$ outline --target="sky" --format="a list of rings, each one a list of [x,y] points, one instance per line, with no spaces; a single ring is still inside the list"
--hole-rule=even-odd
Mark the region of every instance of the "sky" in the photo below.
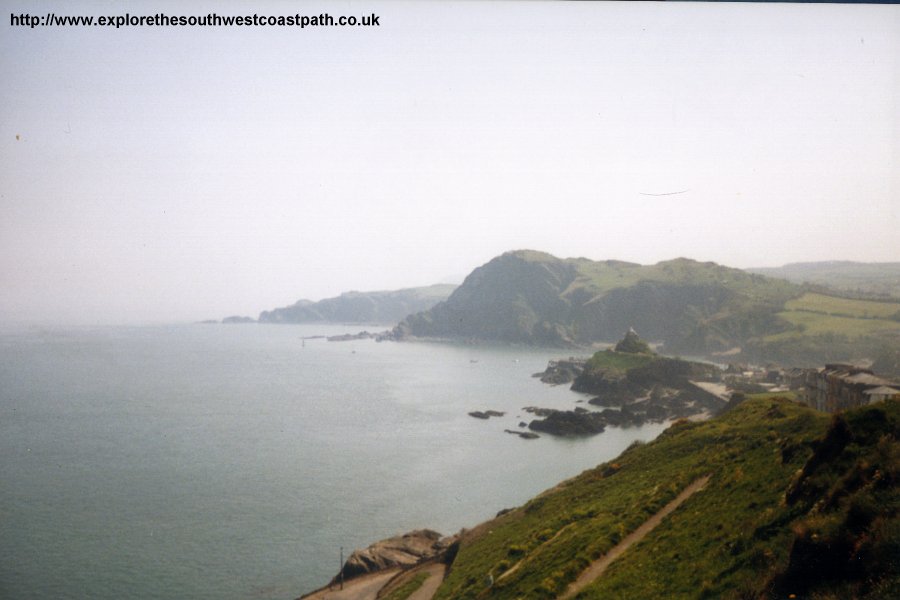
[[[900,6],[868,5],[502,2],[34,2],[2,0],[3,13],[90,15],[295,15],[378,15],[379,27],[129,27],[17,27],[3,14],[0,34],[0,323],[124,324],[185,322],[261,311],[353,290],[381,290],[460,280],[475,267],[508,250],[530,248],[558,255],[652,263],[681,256],[743,268],[822,260],[900,261]]]

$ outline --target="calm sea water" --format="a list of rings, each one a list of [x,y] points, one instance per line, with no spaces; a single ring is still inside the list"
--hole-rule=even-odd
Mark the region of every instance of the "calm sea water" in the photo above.
[[[503,508],[519,505],[540,491],[618,454],[634,440],[654,438],[664,426],[611,430],[588,440],[541,439],[529,441],[502,432],[531,417],[520,409],[529,405],[570,408],[582,397],[562,387],[550,387],[531,377],[560,351],[446,344],[302,341],[302,336],[355,332],[359,327],[267,325],[185,326],[34,331],[0,334],[0,598],[147,599],[289,599],[324,584],[339,568],[339,548],[351,549],[414,528],[429,527],[448,534],[490,517]],[[467,416],[468,410],[506,410],[506,417],[482,421]]]

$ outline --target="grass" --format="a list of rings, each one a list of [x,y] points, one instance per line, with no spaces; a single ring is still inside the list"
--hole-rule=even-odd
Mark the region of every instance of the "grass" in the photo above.
[[[588,361],[587,366],[588,370],[611,370],[623,374],[630,369],[647,365],[657,358],[654,355],[617,352],[610,350],[596,352]]]
[[[785,391],[781,392],[768,392],[749,394],[745,397],[749,400],[773,400],[777,398],[783,398],[794,401],[797,401],[797,394],[793,391]]]
[[[786,302],[783,311],[777,315],[793,327],[789,330],[764,337],[766,342],[775,342],[798,337],[809,337],[827,335],[837,335],[852,340],[893,331],[900,331],[900,303],[841,298],[817,293],[807,293],[800,297]]]
[[[735,498],[746,497],[747,488],[732,489],[737,466],[749,470],[751,460],[764,487],[783,490],[797,466],[778,464],[770,447],[762,447],[756,440],[765,439],[772,424],[765,416],[772,402],[747,402],[729,416],[702,424],[682,423],[672,427],[653,443],[632,447],[612,463],[601,465],[533,500],[521,508],[484,525],[464,537],[451,573],[438,592],[437,598],[479,598],[485,593],[484,580],[489,573],[496,577],[490,598],[556,598],[583,569],[670,501],[690,482],[706,473],[713,473],[712,487],[722,481]],[[775,402],[784,416],[786,432],[774,434],[776,438],[787,433],[791,443],[820,434],[828,420],[787,401]],[[518,563],[516,570],[505,579],[498,576]],[[691,506],[693,498],[680,509]]]
[[[867,319],[872,318],[888,319],[895,318],[900,314],[900,302],[881,302],[843,298],[814,293],[807,293],[799,298],[788,301],[785,305],[785,309],[789,311],[806,311],[836,316]]]
[[[874,551],[890,557],[897,523],[879,506],[897,507],[896,485],[880,496],[856,496],[855,482],[895,477],[897,458],[896,429],[900,414],[897,403],[885,403],[881,413],[847,417],[853,431],[864,429],[854,419],[878,431],[847,446],[851,454],[835,465],[825,460],[810,468],[815,447],[825,453],[829,444],[819,442],[828,431],[830,418],[783,398],[751,399],[721,417],[702,423],[677,422],[652,443],[634,445],[612,462],[603,464],[548,491],[515,510],[463,534],[457,558],[436,597],[444,599],[489,598],[557,598],[584,569],[671,500],[692,481],[708,473],[711,482],[668,517],[642,541],[613,563],[602,577],[579,593],[578,598],[755,598],[765,594],[765,586],[793,585],[792,570],[799,537],[794,524],[844,539],[825,526],[832,521],[869,522],[872,528],[859,540],[886,540]],[[835,518],[832,513],[810,517],[817,498],[828,494],[851,503]],[[787,489],[798,484],[810,496],[790,504],[785,502]],[[874,577],[872,585],[888,590],[895,579]],[[863,475],[850,477],[857,458],[866,464]],[[891,457],[881,462],[870,456],[878,443],[880,455]],[[893,431],[893,442],[883,441],[884,431]],[[487,575],[492,575],[494,584],[488,588]]]
[[[425,581],[430,577],[430,573],[424,572],[420,572],[411,579],[398,587],[385,596],[378,599],[381,600],[406,600],[416,591],[421,588]]]
[[[854,339],[893,330],[900,331],[900,323],[884,319],[848,317],[796,310],[778,313],[778,316],[784,319],[793,325],[795,329],[765,337],[766,341],[775,341],[800,335],[805,336],[814,336],[828,334],[841,335]]]
[[[581,289],[589,290],[595,297],[601,297],[613,289],[633,286],[642,281],[699,285],[720,285],[756,301],[772,301],[781,304],[788,299],[797,295],[799,288],[795,285],[782,280],[768,278],[708,262],[699,262],[687,259],[675,259],[651,265],[643,265],[618,261],[591,261],[584,259],[573,259],[579,274],[562,295],[570,295]]]

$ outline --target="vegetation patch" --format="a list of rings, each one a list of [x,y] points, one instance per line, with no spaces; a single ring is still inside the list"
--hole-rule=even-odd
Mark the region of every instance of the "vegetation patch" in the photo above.
[[[844,316],[839,316],[821,313],[795,310],[781,312],[777,315],[794,326],[795,330],[767,336],[765,340],[770,341],[792,337],[798,334],[813,336],[825,334],[833,334],[856,338],[888,331],[900,331],[900,322],[877,318],[863,318]]]
[[[623,375],[630,369],[647,365],[656,358],[650,354],[640,354],[620,352],[612,350],[598,351],[587,361],[586,370],[591,371],[603,371]]]
[[[882,302],[845,298],[815,293],[807,293],[799,298],[788,301],[785,305],[785,309],[789,311],[805,311],[852,318],[900,320],[900,302]]]
[[[651,443],[633,445],[612,463],[602,465],[564,483],[515,510],[464,534],[459,552],[436,598],[554,598],[562,594],[584,569],[678,495],[691,481],[710,473],[709,485],[686,501],[645,538],[615,561],[602,577],[579,593],[578,598],[756,598],[811,594],[821,597],[882,598],[888,590],[897,590],[900,534],[897,486],[900,451],[897,444],[900,409],[895,401],[847,413],[838,427],[828,417],[783,398],[751,398],[719,418],[699,423],[679,421]],[[833,576],[811,580],[807,575],[828,555],[825,548],[841,548]]]
[[[386,595],[379,598],[379,600],[406,600],[416,591],[421,588],[425,581],[430,577],[430,573],[426,572],[419,572],[409,580],[399,586]]]

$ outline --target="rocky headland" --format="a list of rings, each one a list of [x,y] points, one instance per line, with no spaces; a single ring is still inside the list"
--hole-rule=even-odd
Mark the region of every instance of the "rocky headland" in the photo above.
[[[546,372],[534,375],[549,384],[571,383],[571,390],[595,395],[587,402],[604,410],[592,411],[581,407],[568,411],[530,407],[525,410],[542,418],[533,421],[528,425],[529,429],[562,436],[578,436],[599,434],[608,426],[625,427],[718,413],[725,405],[722,399],[699,386],[695,383],[721,381],[721,371],[713,365],[660,356],[653,351],[631,328],[615,348],[598,352],[586,360],[574,359],[550,361]]]
[[[252,317],[246,316],[240,316],[237,315],[233,316],[226,317],[222,320],[222,324],[236,324],[255,323],[256,321]]]
[[[388,291],[359,292],[355,291],[345,292],[339,296],[314,302],[309,300],[299,300],[293,305],[262,312],[259,316],[259,323],[307,323],[326,322],[349,323],[372,323],[393,324],[412,314],[427,310],[448,297],[457,286],[446,284],[438,284],[430,286]]]
[[[360,576],[395,567],[409,567],[434,558],[448,550],[456,537],[445,537],[433,530],[424,529],[413,531],[376,542],[364,549],[355,550],[345,562],[341,570],[330,583],[339,583],[342,579],[346,581]]]

